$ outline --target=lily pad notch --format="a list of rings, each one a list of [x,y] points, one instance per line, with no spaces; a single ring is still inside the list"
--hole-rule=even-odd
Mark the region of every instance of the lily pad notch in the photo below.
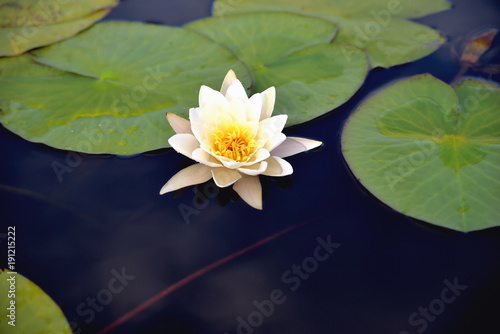
[[[437,225],[464,232],[500,226],[500,119],[497,114],[500,103],[500,87],[492,83],[474,79],[467,79],[452,87],[426,73],[399,81],[381,90],[362,103],[347,120],[342,133],[342,152],[350,168],[356,177],[373,195],[392,208],[409,216]]]

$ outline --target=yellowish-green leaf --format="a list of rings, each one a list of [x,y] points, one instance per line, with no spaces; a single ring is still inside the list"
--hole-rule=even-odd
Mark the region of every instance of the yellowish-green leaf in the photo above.
[[[427,74],[400,81],[382,90],[365,101],[348,119],[342,134],[342,150],[350,168],[363,185],[379,199],[396,210],[415,218],[434,224],[461,231],[472,231],[500,225],[500,127],[498,108],[500,101],[500,87],[490,83],[468,79],[453,88]]]
[[[0,333],[25,334],[71,334],[72,332],[68,323],[63,313],[56,303],[38,286],[25,277],[18,273],[14,274],[7,270],[0,270],[0,292],[2,296],[0,299],[0,308],[2,311],[2,316],[0,319]]]
[[[233,69],[246,86],[250,86],[249,75],[244,65],[228,50],[197,33],[185,29],[126,22],[107,22],[98,24],[73,38],[37,51],[32,54],[34,61],[28,56],[0,59],[0,121],[10,130],[31,141],[44,143],[53,147],[89,153],[110,153],[126,155],[168,147],[168,138],[174,134],[165,118],[167,110],[187,118],[189,108],[198,106],[198,91],[203,84],[217,89],[228,70]],[[118,45],[108,41],[121,41]]]
[[[339,25],[339,32],[335,42],[347,43],[367,50],[373,67],[380,66],[387,67],[415,60],[424,57],[438,48],[446,40],[439,32],[420,24],[406,20],[410,18],[416,18],[442,11],[451,7],[447,0],[424,0],[416,1],[402,0],[362,0],[356,1],[334,0],[216,0],[213,7],[213,15],[223,17],[237,13],[242,13],[266,11],[291,12],[319,17],[335,23]]]
[[[247,64],[254,80],[253,93],[260,92],[271,86],[276,86],[276,104],[274,114],[288,113],[287,125],[304,122],[323,114],[346,102],[361,86],[368,71],[368,61],[364,51],[348,45],[330,42],[335,35],[337,28],[335,24],[318,18],[288,13],[268,13],[234,14],[227,17],[213,17],[189,23],[186,27],[197,31],[234,51],[237,57]]]
[[[20,0],[16,1],[0,0],[0,56],[11,56],[18,55],[34,48],[51,44],[73,36],[107,15],[110,9],[118,4],[118,0],[96,0],[58,1]]]

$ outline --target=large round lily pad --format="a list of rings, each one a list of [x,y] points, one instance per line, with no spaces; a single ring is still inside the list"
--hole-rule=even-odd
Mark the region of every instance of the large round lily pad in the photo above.
[[[271,86],[275,86],[277,91],[275,113],[285,113],[289,116],[287,125],[304,122],[323,114],[346,102],[361,86],[368,71],[367,57],[363,50],[347,45],[329,42],[334,38],[337,28],[335,24],[318,18],[288,13],[252,13],[220,17],[213,17],[189,23],[186,28],[195,30],[228,47],[243,61],[248,65],[254,81],[253,92],[260,92]]]
[[[136,23],[118,22],[107,22],[98,24],[73,38],[31,53],[33,58],[23,56],[0,60],[0,120],[7,128],[28,140],[43,143],[58,148],[91,153],[110,153],[126,155],[168,147],[168,138],[175,134],[165,119],[166,111],[172,112],[187,118],[189,108],[198,106],[198,92],[202,84],[218,89],[227,71],[233,69],[246,86],[251,86],[247,69],[230,51],[199,34],[185,29]]]
[[[25,334],[44,334],[48,333],[61,334],[71,334],[72,332],[68,323],[63,313],[56,303],[38,286],[25,277],[18,273],[14,274],[8,270],[0,271],[0,292],[2,297],[0,299],[0,308],[2,311],[2,317],[0,317],[0,333]]]
[[[451,87],[429,75],[420,75],[398,82],[380,91],[365,101],[348,119],[342,134],[342,150],[346,160],[354,174],[365,187],[379,199],[394,209],[412,217],[434,224],[460,231],[472,231],[500,225],[500,118],[497,111],[500,101],[500,87],[491,83],[469,79]]]
[[[18,55],[34,48],[51,44],[70,37],[83,30],[102,18],[108,13],[110,9],[118,4],[118,0],[92,0],[58,1],[23,0],[14,1],[8,0],[0,0],[0,56],[9,56]]]
[[[418,1],[380,0],[359,0],[355,1],[337,0],[216,0],[213,7],[213,15],[224,17],[232,14],[265,11],[291,12],[315,16],[334,22],[339,25],[339,32],[335,41],[350,44],[367,50],[373,67],[381,66],[387,67],[415,60],[424,57],[438,48],[446,40],[440,33],[426,26],[407,20],[409,18],[416,18],[441,11],[450,8],[450,3],[445,0],[422,0]]]

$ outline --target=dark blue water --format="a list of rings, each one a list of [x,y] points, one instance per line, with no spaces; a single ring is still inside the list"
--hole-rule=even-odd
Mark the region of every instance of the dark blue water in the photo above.
[[[165,288],[201,268],[236,251],[297,223],[311,222],[209,273],[180,289],[117,329],[112,333],[236,333],[239,325],[241,333],[391,333],[464,334],[497,332],[500,294],[500,228],[466,234],[451,231],[413,220],[385,206],[361,188],[349,171],[341,154],[339,136],[343,124],[356,105],[375,90],[396,79],[427,72],[449,83],[460,68],[451,51],[463,39],[482,28],[499,27],[500,5],[496,0],[469,1],[459,0],[452,10],[418,20],[445,32],[450,40],[435,53],[414,63],[372,71],[360,91],[346,104],[337,110],[309,123],[286,129],[287,135],[318,139],[324,142],[323,149],[288,158],[296,172],[285,180],[265,182],[266,198],[263,211],[255,211],[228,191],[199,205],[191,187],[175,198],[172,194],[158,196],[159,189],[187,160],[169,149],[147,153],[131,158],[108,156],[75,155],[28,142],[0,127],[0,150],[2,157],[0,175],[1,249],[5,255],[7,226],[16,225],[17,270],[38,284],[57,302],[78,333],[95,333],[128,311]],[[210,0],[140,1],[123,1],[110,15],[109,19],[133,20],[178,25],[210,14]],[[67,158],[73,167],[59,180],[52,167],[54,163],[66,164]],[[329,241],[335,244],[329,253],[318,246]],[[469,75],[488,77],[485,73],[469,71]],[[5,266],[6,256],[2,254],[0,265]],[[316,254],[320,261],[310,259]]]

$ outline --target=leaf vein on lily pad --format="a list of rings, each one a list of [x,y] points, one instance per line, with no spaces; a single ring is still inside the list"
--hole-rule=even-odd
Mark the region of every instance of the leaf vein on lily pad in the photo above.
[[[342,134],[342,152],[350,168],[363,185],[379,199],[394,209],[426,222],[462,231],[471,231],[500,225],[500,184],[499,177],[500,153],[496,144],[500,139],[499,123],[491,122],[496,116],[495,106],[500,96],[500,87],[494,84],[477,80],[466,80],[452,88],[429,75],[420,75],[400,81],[380,91],[363,102],[347,121]],[[476,98],[475,108],[465,108],[466,99],[474,96],[477,89],[488,91],[489,95],[483,99]],[[431,104],[416,102],[428,100],[435,101]],[[405,145],[413,140],[415,145]],[[378,150],[373,150],[375,144]]]

